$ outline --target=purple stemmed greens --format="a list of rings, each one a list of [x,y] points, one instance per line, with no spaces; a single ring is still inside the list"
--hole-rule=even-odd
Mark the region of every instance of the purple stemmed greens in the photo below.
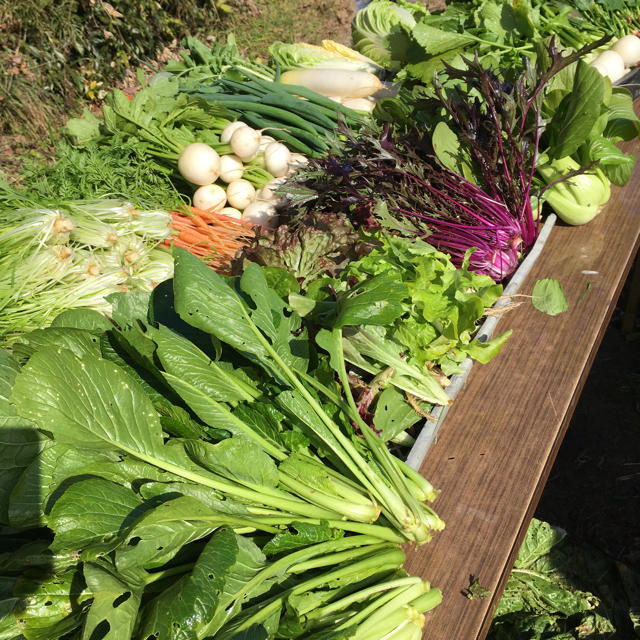
[[[462,60],[466,68],[460,69],[446,64],[441,78],[435,77],[431,96],[418,104],[417,108],[435,114],[427,130],[413,129],[400,133],[389,122],[380,127],[373,124],[356,135],[343,126],[341,150],[313,162],[311,168],[297,179],[293,202],[306,209],[349,214],[354,224],[367,228],[378,225],[386,226],[404,235],[416,235],[449,254],[456,265],[460,265],[471,249],[469,265],[472,270],[502,281],[514,272],[521,258],[535,242],[540,226],[534,182],[534,171],[544,126],[541,111],[544,89],[551,78],[598,43],[564,57],[552,42],[538,54],[540,69],[534,69],[527,60],[524,72],[512,81],[482,66],[478,58]]]

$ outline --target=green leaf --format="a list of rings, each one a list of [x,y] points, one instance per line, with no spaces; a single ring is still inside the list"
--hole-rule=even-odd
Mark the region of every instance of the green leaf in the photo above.
[[[543,279],[537,281],[533,287],[532,296],[532,303],[535,308],[544,313],[553,316],[568,310],[568,303],[561,284],[557,279]]]
[[[632,176],[636,161],[636,154],[626,154],[611,141],[603,137],[599,137],[588,143],[588,152],[590,160],[598,162],[598,167],[611,182],[618,186],[625,186]]]
[[[20,337],[20,341],[13,346],[14,353],[25,360],[38,350],[49,347],[55,347],[72,351],[77,357],[82,358],[86,355],[100,356],[100,337],[93,332],[84,329],[63,327],[48,327],[43,329],[32,331]]]
[[[533,518],[521,547],[514,565],[516,568],[525,569],[531,567],[536,560],[550,552],[552,548],[561,542],[565,538],[566,533],[558,529],[543,521]]]
[[[23,576],[19,577],[14,588],[14,595],[19,598],[14,614],[21,632],[27,640],[54,640],[74,630],[81,624],[87,601],[91,596],[84,588],[75,571],[68,571],[63,574],[39,579]]]
[[[449,51],[463,48],[475,41],[474,37],[469,35],[446,31],[431,26],[423,22],[419,22],[413,29],[411,34],[414,39],[425,51],[429,55],[438,55]]]
[[[479,362],[485,364],[498,354],[506,341],[512,335],[512,330],[507,330],[498,336],[482,342],[475,339],[470,342],[464,349],[464,350],[470,357]]]
[[[83,110],[82,118],[70,118],[62,129],[63,132],[72,139],[75,145],[81,146],[93,140],[100,138],[100,126],[101,122],[86,106]]]
[[[54,504],[48,519],[48,526],[56,533],[51,548],[54,552],[80,550],[93,547],[99,551],[103,548],[108,549],[118,544],[118,535],[127,525],[128,519],[134,510],[142,505],[140,498],[130,489],[121,485],[98,478],[77,481],[69,487]]]
[[[565,97],[547,127],[550,138],[549,154],[551,158],[561,158],[573,154],[588,136],[600,114],[604,96],[604,81],[602,76],[595,68],[579,60],[577,67],[571,92]]]
[[[173,253],[175,261],[174,287],[175,305],[176,310],[184,321],[215,336],[248,357],[253,356],[263,362],[270,360],[264,345],[257,336],[248,319],[249,311],[245,303],[224,279],[203,262],[185,250],[174,248]]]
[[[330,528],[326,523],[315,525],[304,523],[293,522],[289,531],[274,535],[271,539],[262,549],[263,553],[268,556],[276,555],[315,544],[340,538],[345,534],[337,529]]]
[[[421,419],[421,416],[408,404],[403,395],[393,387],[388,387],[382,391],[377,399],[373,422],[376,430],[380,431],[381,438],[386,442],[390,440],[413,425]]]
[[[298,371],[306,371],[308,358],[308,345],[305,331],[295,338],[292,334],[300,329],[301,321],[298,315],[294,313],[285,314],[286,304],[273,290],[269,289],[265,275],[260,267],[254,263],[248,263],[241,277],[240,286],[253,300],[255,307],[251,312],[251,319],[269,338],[273,347],[285,364]]]
[[[228,568],[224,588],[220,596],[216,613],[201,632],[200,637],[215,637],[219,629],[229,620],[238,614],[246,601],[252,598],[257,597],[268,591],[280,575],[258,579],[260,573],[266,566],[266,558],[258,546],[249,538],[245,536],[236,536],[237,554],[235,563]],[[239,639],[240,635],[233,637]]]
[[[604,134],[615,141],[620,139],[625,140],[631,140],[638,136],[640,129],[640,122],[634,111],[633,104],[633,96],[627,89],[620,87],[614,87],[610,101],[607,107],[608,122]]]
[[[82,329],[96,333],[102,333],[113,328],[113,324],[102,314],[94,310],[78,308],[76,309],[70,309],[65,311],[56,317],[51,324],[52,327],[62,327]]]
[[[47,442],[39,454],[24,471],[12,488],[8,513],[10,526],[17,528],[44,526],[46,521],[47,504],[60,492],[59,488],[65,480],[72,477],[79,478],[86,474],[99,475],[108,463],[114,463],[114,451],[95,451],[78,448],[78,446]]]
[[[229,517],[214,511],[194,498],[187,496],[181,496],[163,502],[154,508],[146,511],[128,531],[124,543],[116,551],[116,566],[120,572],[141,568],[152,568],[161,566],[173,558],[184,545],[207,536],[217,528],[229,522]]]
[[[101,640],[121,640],[132,636],[136,622],[143,588],[143,584],[130,584],[110,566],[95,563],[85,562],[83,566],[83,570],[88,589],[93,593],[93,600],[86,617],[83,629],[82,640],[92,640],[98,633]],[[108,631],[103,635],[105,625],[108,625]]]
[[[80,442],[87,448],[107,449],[118,448],[139,456],[159,456],[163,443],[159,418],[147,396],[133,379],[112,363],[87,355],[81,360],[68,350],[49,348],[36,353],[17,375],[12,398],[20,414],[32,420],[42,429],[53,433],[58,442],[73,444]],[[39,388],[39,393],[34,397],[33,388]]]
[[[422,370],[403,359],[404,347],[387,337],[383,328],[372,326],[343,337],[344,356],[347,361],[377,375],[387,368],[392,367],[394,371],[390,379],[390,383],[430,403],[445,405],[450,403],[448,396],[436,378],[426,370]],[[373,363],[367,362],[366,358],[371,358]]]
[[[234,404],[242,400],[251,401],[261,393],[253,386],[235,376],[233,370],[223,369],[189,340],[171,331],[165,327],[161,326],[158,330],[150,329],[149,334],[157,346],[156,353],[165,371],[185,383],[200,391],[208,397],[219,402],[228,402]]]
[[[408,296],[408,289],[400,280],[398,275],[391,273],[383,273],[378,276],[365,280],[340,297],[338,301],[338,315],[333,326],[337,328],[349,325],[390,325],[404,312],[403,300]]]
[[[243,484],[252,484],[264,487],[275,487],[278,483],[278,471],[274,461],[264,451],[261,447],[244,438],[232,437],[215,444],[195,441],[187,441],[184,448],[192,459],[200,465],[218,474]]]
[[[461,175],[467,179],[473,182],[475,181],[471,165],[470,158],[464,153],[457,136],[454,131],[450,128],[446,122],[442,121],[437,123],[433,131],[432,138],[432,144],[436,155],[442,165]]]
[[[114,322],[122,329],[133,326],[139,321],[145,322],[147,321],[150,298],[151,294],[143,291],[133,291],[125,293],[114,293],[106,296],[106,300],[112,304],[112,311],[111,315]]]
[[[214,616],[225,588],[229,574],[238,558],[239,552],[237,537],[231,529],[225,527],[214,533],[198,557],[191,571],[170,586],[145,607],[141,636],[146,638],[151,636],[160,640],[190,640],[200,637],[199,633]]]

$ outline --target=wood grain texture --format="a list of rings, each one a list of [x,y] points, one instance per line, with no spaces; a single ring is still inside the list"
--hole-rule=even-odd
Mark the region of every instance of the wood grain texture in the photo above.
[[[538,501],[593,360],[638,247],[640,236],[640,171],[637,167],[632,180],[624,189],[614,189],[606,209],[587,226],[571,227],[558,223],[519,293],[530,294],[537,279],[554,277],[561,281],[569,302],[569,311],[553,318],[542,314],[526,303],[503,315],[495,334],[510,328],[514,331],[499,356],[486,365],[474,365],[464,390],[458,395],[439,432],[438,442],[430,449],[419,471],[442,491],[434,506],[447,528],[421,549],[408,551],[407,571],[424,577],[444,592],[443,603],[427,617],[423,640],[472,640],[484,638],[520,545]],[[472,573],[494,595],[490,598],[469,600],[462,594]],[[625,150],[638,151],[640,145],[633,144]]]

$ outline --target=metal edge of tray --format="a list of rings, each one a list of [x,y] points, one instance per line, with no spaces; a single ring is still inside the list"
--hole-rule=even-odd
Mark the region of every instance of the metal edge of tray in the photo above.
[[[517,293],[537,258],[541,253],[555,223],[557,218],[555,214],[549,214],[546,219],[535,243],[504,289],[502,295],[493,306],[494,309],[507,305],[510,301],[510,297]],[[416,470],[420,467],[429,449],[437,440],[437,434],[451,405],[434,407],[425,422],[407,456],[406,461],[409,466]],[[472,358],[466,358],[461,365],[462,372],[451,377],[451,384],[445,389],[452,402],[460,390],[464,387],[473,363]],[[483,342],[490,339],[502,314],[497,314],[487,317],[477,331],[475,338]]]

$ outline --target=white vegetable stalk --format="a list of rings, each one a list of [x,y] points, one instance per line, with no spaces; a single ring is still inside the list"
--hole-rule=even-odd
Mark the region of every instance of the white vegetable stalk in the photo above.
[[[168,253],[154,247],[171,234],[171,215],[165,211],[138,211],[129,203],[119,200],[81,201],[64,203],[59,209],[24,209],[11,212],[12,229],[0,234],[0,313],[0,345],[9,345],[25,332],[47,326],[55,316],[68,309],[81,307],[109,313],[112,306],[103,298],[113,292],[134,289],[150,290],[156,284],[172,276],[174,263]]]
[[[362,98],[369,96],[385,88],[385,86],[376,75],[368,72],[340,69],[318,68],[314,69],[298,69],[287,71],[281,75],[280,81],[284,84],[299,85],[306,87],[327,97]]]

